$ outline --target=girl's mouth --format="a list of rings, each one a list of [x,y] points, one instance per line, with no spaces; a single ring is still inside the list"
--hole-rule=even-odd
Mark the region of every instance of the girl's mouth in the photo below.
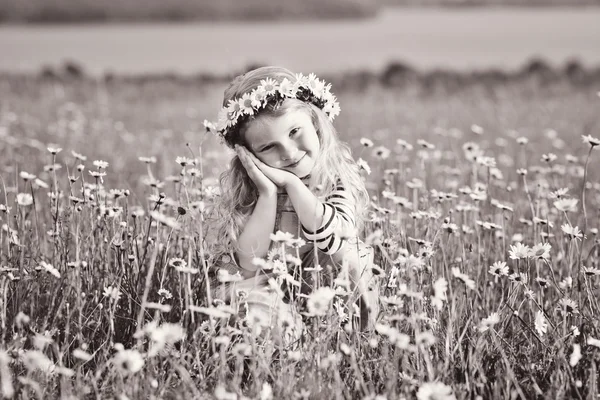
[[[306,152],[299,160],[294,163],[287,166],[287,168],[292,168],[297,166],[302,160],[306,155]]]

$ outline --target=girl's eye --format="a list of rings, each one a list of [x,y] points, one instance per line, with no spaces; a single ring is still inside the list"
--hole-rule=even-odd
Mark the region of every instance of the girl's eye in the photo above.
[[[267,151],[272,148],[272,145],[267,145],[269,146],[266,146],[260,150],[260,152],[264,152]]]
[[[298,128],[295,128],[291,130],[290,133],[290,137],[296,134],[299,130]]]

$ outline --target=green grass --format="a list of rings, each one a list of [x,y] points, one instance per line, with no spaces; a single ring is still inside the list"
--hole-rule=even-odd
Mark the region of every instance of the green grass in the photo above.
[[[599,391],[597,376],[600,351],[590,338],[600,339],[598,293],[600,277],[594,271],[584,274],[578,265],[598,269],[599,243],[593,228],[599,228],[600,191],[597,150],[582,142],[581,135],[600,136],[598,79],[577,84],[563,76],[547,82],[535,75],[497,83],[477,78],[455,84],[443,79],[411,80],[393,89],[374,83],[361,85],[330,76],[343,110],[335,123],[341,135],[374,170],[365,178],[379,208],[371,210],[380,221],[368,223],[365,234],[374,240],[382,270],[382,297],[399,296],[400,304],[384,306],[377,334],[345,331],[337,315],[309,320],[305,342],[294,350],[273,352],[258,345],[246,329],[216,333],[203,315],[189,305],[207,306],[205,276],[213,266],[204,263],[202,238],[208,234],[199,200],[208,206],[214,199],[214,179],[232,155],[223,151],[201,125],[204,118],[215,119],[226,83],[168,79],[92,81],[84,78],[65,80],[3,75],[0,79],[0,204],[10,206],[9,213],[0,211],[0,332],[0,372],[5,394],[14,388],[20,398],[104,398],[124,395],[131,399],[160,398],[226,398],[224,391],[259,399],[261,391],[271,387],[275,398],[366,398],[383,393],[388,399],[426,397],[429,382],[444,382],[458,398],[504,398],[520,395],[524,398],[595,398]],[[531,246],[547,240],[551,247],[548,260],[509,260],[510,245],[516,240]],[[495,160],[502,177],[490,178],[488,168],[466,160],[462,144],[473,141]],[[180,184],[169,181],[183,170],[175,161],[176,156],[199,157],[203,179],[186,174]],[[579,199],[576,212],[559,212],[548,194],[561,187],[570,189],[565,197]],[[490,264],[505,260],[512,271],[526,274],[522,284],[488,273]],[[448,282],[447,298],[439,309],[430,304],[435,282],[442,278]],[[389,159],[381,160],[358,142],[363,136],[393,151]],[[569,223],[587,231],[585,242],[568,240],[560,225]],[[177,272],[168,262],[178,256],[200,272],[193,275]],[[178,228],[155,223],[149,215],[153,209],[178,220]],[[86,171],[97,170],[92,160],[108,160],[103,186]],[[488,198],[476,201],[461,188],[482,187]],[[48,185],[47,189],[18,177],[22,171],[36,175]],[[87,156],[86,169],[78,174],[72,150]],[[559,303],[565,297],[577,302],[578,312],[569,315]],[[404,208],[382,195],[384,189],[406,198]],[[474,281],[471,289],[452,274],[454,267]],[[148,197],[161,191],[170,199],[159,207]],[[499,320],[484,332],[482,321],[497,311]],[[430,256],[410,237],[432,242]],[[408,345],[395,340],[388,327],[408,336]],[[583,357],[571,366],[569,358],[578,345]],[[554,227],[519,221],[549,218]],[[127,189],[130,193],[115,200],[109,189]],[[535,321],[542,309],[548,326],[544,331]],[[22,204],[27,203],[24,193],[32,194],[35,205],[20,205],[15,201],[18,193]],[[409,291],[388,284],[393,273]],[[433,189],[458,196],[439,201]],[[581,190],[587,181],[586,212],[582,210]],[[64,149],[55,156],[46,149],[51,142]],[[147,184],[148,174],[165,184],[159,188]],[[431,211],[431,218],[413,218],[416,210]],[[490,199],[512,206],[513,211],[501,211]],[[397,147],[397,138],[411,143],[413,151]],[[168,331],[183,339],[172,342],[160,334]],[[542,162],[542,154],[557,153],[556,161]],[[145,165],[139,156],[155,156],[158,162]],[[59,163],[62,169],[44,172],[44,166]],[[75,206],[68,195],[86,199]],[[536,279],[545,278],[549,287],[542,289]],[[527,145],[516,144],[520,136],[530,139]],[[491,229],[482,222],[495,222],[501,229]],[[110,296],[112,287],[120,293],[118,301]],[[170,291],[172,298],[159,295],[160,288]],[[170,306],[162,312],[149,302]],[[411,263],[402,257],[408,252],[416,257]],[[445,219],[459,227],[453,234]],[[527,167],[526,179],[515,171]],[[421,139],[436,148],[424,150]],[[140,206],[145,216],[131,215]],[[384,177],[385,168],[399,171]],[[555,235],[544,240],[542,231]],[[68,175],[79,177],[70,185]],[[573,325],[581,334],[571,335]]]

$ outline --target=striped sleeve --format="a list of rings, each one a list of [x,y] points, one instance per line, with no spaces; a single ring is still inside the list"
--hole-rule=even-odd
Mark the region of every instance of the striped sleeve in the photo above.
[[[356,223],[355,218],[355,204],[351,195],[343,186],[339,179],[334,189],[325,199],[322,204],[322,224],[314,232],[308,230],[302,225],[302,233],[309,242],[314,242],[319,249],[325,253],[332,255],[339,251],[348,238],[355,234]]]

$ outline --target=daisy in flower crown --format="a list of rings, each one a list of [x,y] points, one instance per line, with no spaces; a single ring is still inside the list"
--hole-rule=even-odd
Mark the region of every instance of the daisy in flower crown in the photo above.
[[[361,281],[359,272],[366,270],[370,276],[373,251],[358,238],[369,201],[369,196],[349,146],[340,139],[331,121],[340,114],[340,107],[328,84],[313,75],[295,74],[285,68],[271,66],[258,68],[235,78],[224,92],[223,106],[219,113],[215,132],[223,143],[236,151],[228,169],[220,176],[221,194],[213,208],[214,215],[209,220],[213,240],[209,251],[217,267],[240,273],[245,280],[231,285],[231,290],[244,290],[249,297],[248,304],[257,304],[260,310],[277,310],[278,315],[289,315],[289,304],[270,297],[267,282],[268,276],[256,264],[256,258],[268,258],[272,253],[274,243],[273,234],[278,231],[286,232],[301,240],[300,254],[305,268],[317,258],[322,266],[327,262],[348,265],[358,292],[362,295],[365,315],[372,319],[376,308],[373,299],[366,299],[369,282]],[[225,300],[230,299],[234,293],[230,292]]]

